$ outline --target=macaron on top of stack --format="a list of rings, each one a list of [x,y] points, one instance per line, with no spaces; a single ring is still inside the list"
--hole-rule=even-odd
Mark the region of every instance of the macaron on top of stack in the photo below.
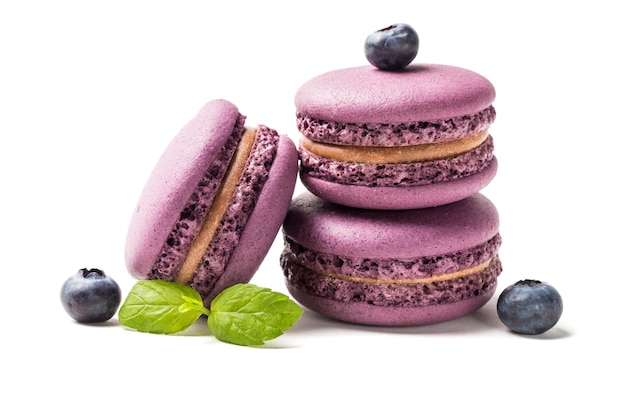
[[[495,177],[497,162],[493,154],[493,140],[487,131],[497,115],[492,104],[495,98],[495,89],[487,79],[473,71],[448,65],[426,64],[412,64],[398,71],[384,71],[369,65],[335,70],[320,75],[304,83],[296,93],[297,126],[302,135],[299,148],[301,163],[300,177],[304,185],[313,193],[329,201],[354,207],[377,209],[408,209],[429,207],[450,203],[468,197],[486,186]]]
[[[131,275],[140,279],[160,279],[190,285],[198,291],[207,305],[222,290],[234,284],[248,282],[263,260],[279,230],[289,206],[297,177],[297,151],[292,140],[263,125],[252,128],[245,126],[245,118],[232,103],[225,100],[213,100],[206,104],[172,141],[161,156],[147,182],[134,211],[127,235],[125,255],[127,267]]]

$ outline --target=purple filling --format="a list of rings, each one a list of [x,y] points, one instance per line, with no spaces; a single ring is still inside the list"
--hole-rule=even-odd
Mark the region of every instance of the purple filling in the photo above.
[[[445,120],[414,122],[395,124],[388,123],[374,124],[366,124],[326,121],[305,116],[297,112],[297,125],[300,132],[306,137],[314,141],[342,145],[369,146],[392,146],[413,145],[449,141],[472,135],[485,130],[494,122],[496,114],[494,107],[489,107],[472,115],[461,116]]]
[[[192,278],[191,284],[200,294],[204,298],[210,294],[217,281],[221,277],[240,238],[244,228],[257,202],[270,170],[276,154],[279,136],[276,131],[265,126],[259,125],[249,159],[229,203],[228,207],[202,260]]]
[[[487,294],[495,288],[498,276],[502,270],[501,263],[497,255],[487,268],[478,272],[455,279],[428,283],[406,284],[394,284],[388,280],[381,283],[371,283],[355,282],[327,276],[308,268],[297,262],[289,252],[285,251],[281,257],[281,265],[285,274],[287,286],[312,295],[347,303],[366,303],[372,305],[388,307],[419,307],[452,303]]]
[[[455,180],[473,175],[489,166],[493,158],[493,140],[490,135],[485,142],[470,151],[450,158],[421,162],[397,164],[367,164],[338,161],[318,156],[300,147],[301,171],[309,176],[330,182],[341,184],[369,186],[416,186]]]
[[[193,241],[204,221],[219,187],[244,131],[245,116],[239,114],[231,135],[228,139],[213,163],[208,169],[194,191],[169,235],[151,271],[148,275],[149,279],[173,280],[178,273],[178,269],[182,263]]]

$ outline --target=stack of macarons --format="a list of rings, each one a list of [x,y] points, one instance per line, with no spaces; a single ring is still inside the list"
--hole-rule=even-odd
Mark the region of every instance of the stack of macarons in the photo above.
[[[414,64],[392,71],[365,66],[336,70],[320,75],[303,84],[295,96],[298,129],[302,135],[298,150],[291,139],[264,125],[249,127],[235,105],[223,99],[208,102],[169,144],[148,179],[132,217],[126,240],[126,265],[135,278],[173,281],[192,286],[200,293],[206,306],[226,287],[250,281],[283,225],[284,247],[280,260],[289,292],[305,307],[338,320],[374,325],[404,326],[434,323],[463,316],[480,308],[493,296],[502,267],[498,255],[501,242],[497,209],[480,191],[494,178],[498,167],[488,129],[495,118],[493,86],[487,79],[469,70],[446,65]],[[292,200],[298,174],[307,191]]]
[[[302,85],[295,95],[298,128],[302,136],[299,142],[300,178],[307,190],[293,200],[283,225],[285,247],[280,260],[289,293],[305,307],[338,320],[373,325],[405,326],[434,323],[467,315],[484,305],[494,295],[497,278],[502,269],[498,254],[501,242],[497,209],[487,198],[479,193],[495,176],[497,169],[489,127],[495,118],[493,85],[481,75],[459,67],[430,64],[412,64],[400,70],[386,72],[371,65],[335,70],[313,78]]]

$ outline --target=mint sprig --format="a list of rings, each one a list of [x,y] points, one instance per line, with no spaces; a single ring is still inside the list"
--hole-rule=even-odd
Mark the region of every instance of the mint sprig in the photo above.
[[[204,307],[201,297],[193,288],[172,282],[152,280],[145,280],[136,282],[118,312],[118,320],[123,325],[143,332],[163,334],[172,334],[185,330],[190,326],[203,314],[209,314],[208,310]]]
[[[222,291],[212,302],[208,322],[208,326],[212,333],[220,340],[239,345],[261,345],[265,341],[278,337],[290,328],[302,316],[302,309],[285,295],[268,289],[249,284],[237,284]]]
[[[208,326],[213,335],[221,341],[246,346],[262,345],[266,341],[276,338],[292,327],[302,314],[302,309],[285,295],[274,291],[251,284],[238,284],[224,290],[213,300],[209,310],[204,306],[200,295],[191,287],[177,283],[158,280],[137,281],[118,312],[118,319],[121,325],[143,332],[165,334],[173,334],[187,329],[203,314],[208,316]]]

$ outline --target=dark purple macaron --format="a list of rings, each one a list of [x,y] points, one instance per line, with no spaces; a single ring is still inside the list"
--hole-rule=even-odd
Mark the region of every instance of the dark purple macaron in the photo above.
[[[419,325],[439,322],[467,315],[481,307],[493,296],[498,276],[502,269],[498,254],[501,241],[498,216],[495,206],[483,195],[477,194],[461,201],[433,208],[395,211],[356,209],[327,202],[307,192],[294,199],[283,225],[285,247],[281,257],[281,265],[285,274],[287,288],[296,300],[313,311],[343,321],[373,325],[398,326]]]
[[[267,253],[279,230],[289,206],[297,177],[298,162],[296,149],[292,140],[263,125],[252,128],[245,126],[245,118],[232,103],[224,100],[215,100],[206,104],[170,143],[155,167],[139,199],[129,227],[126,244],[126,261],[129,272],[136,278],[168,280],[190,285],[200,293],[207,305],[222,290],[232,285],[249,281]]]
[[[382,209],[408,209],[430,207],[458,201],[479,191],[493,179],[497,170],[497,161],[493,154],[493,140],[487,130],[495,119],[493,84],[480,75],[466,69],[445,65],[421,64],[409,66],[399,71],[382,71],[370,66],[341,69],[320,75],[303,84],[295,95],[298,127],[303,136],[300,142],[301,180],[310,191],[328,201],[359,208]]]

